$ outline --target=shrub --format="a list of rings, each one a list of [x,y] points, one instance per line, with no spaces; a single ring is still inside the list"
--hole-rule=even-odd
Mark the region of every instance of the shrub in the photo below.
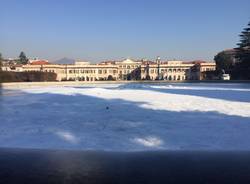
[[[56,73],[46,72],[35,71],[25,72],[17,72],[1,71],[0,74],[0,82],[34,82],[51,81],[56,81],[57,74]]]

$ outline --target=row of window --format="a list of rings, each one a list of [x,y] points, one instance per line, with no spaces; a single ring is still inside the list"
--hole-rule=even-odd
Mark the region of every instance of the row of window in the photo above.
[[[173,76],[169,75],[171,76],[166,76],[165,79],[168,80],[185,80],[188,78],[185,76],[179,76],[181,75],[175,76],[176,75]]]
[[[168,80],[172,81],[179,80],[187,80],[187,77],[186,76],[182,76],[178,75],[179,76],[170,76],[172,75],[169,76],[161,77],[162,80]],[[155,80],[155,78],[153,77],[151,77],[151,80]],[[144,77],[143,79],[145,79]]]
[[[117,72],[117,70],[98,70],[98,74],[107,74],[107,72],[110,74],[116,74]]]
[[[119,68],[124,68],[131,69],[138,68],[140,66],[136,65],[119,65]]]
[[[123,74],[127,74],[131,73],[131,70],[120,70],[120,72],[118,73]]]
[[[83,73],[90,74],[88,73],[92,74],[90,73],[95,73],[95,70],[69,70],[69,72],[70,74],[75,73]]]
[[[73,74],[80,74],[78,73],[87,74],[95,74],[96,72],[96,70],[85,70],[73,69],[68,71],[70,72],[68,73]],[[179,72],[187,72],[190,70],[188,69],[160,69],[160,71],[161,73],[166,72],[174,72],[172,73]],[[98,74],[108,74],[106,73],[112,74],[116,74],[117,72],[117,70],[112,70],[102,69],[104,70],[98,69]],[[131,73],[131,70],[120,70],[119,73],[122,74],[127,74]],[[151,74],[156,73],[156,74],[158,73],[158,69],[150,69],[150,72]],[[203,71],[207,71],[214,70],[213,68],[205,68],[201,70]],[[52,70],[46,69],[43,71],[48,72],[55,72],[55,70]],[[144,73],[147,71],[145,70],[141,70],[142,73]],[[64,69],[62,72],[63,73],[65,73]],[[128,65],[123,65],[126,66]]]
[[[94,73],[95,75],[96,71],[97,70],[69,70],[69,72],[70,74],[75,73],[81,73],[90,74]],[[160,69],[161,74],[163,72],[187,72],[190,70],[186,69]],[[117,70],[100,70],[99,68],[98,73],[99,74],[108,74],[106,73],[112,74],[116,74],[117,72]],[[131,70],[120,70],[119,74],[127,74],[131,73]],[[150,69],[150,73],[158,73],[158,69]],[[145,73],[145,70],[142,70],[142,73]]]
[[[53,72],[54,74],[55,70],[49,70],[47,69],[43,71],[48,72]]]
[[[166,72],[171,72],[169,73],[174,72],[172,73],[179,72],[187,72],[190,70],[188,69],[160,69],[160,71],[161,73]],[[158,73],[158,69],[150,69],[150,73],[154,74],[152,73]],[[145,70],[142,70],[142,73],[145,73]]]
[[[214,68],[202,68],[201,71],[214,71],[216,69]]]
[[[71,77],[67,79],[68,78],[62,78],[62,81],[67,81],[65,80],[73,81],[77,80],[78,81],[96,81],[111,80],[116,80],[117,78],[110,75],[107,77],[100,78],[92,77],[87,77],[89,76],[83,77]]]
[[[76,74],[80,73],[85,74],[95,74],[96,72],[96,70],[69,70],[69,73],[72,74],[76,73]],[[115,74],[118,72],[115,70],[108,70],[104,69],[106,70],[100,70],[99,68],[98,73],[99,74],[105,74],[109,73],[111,74]]]

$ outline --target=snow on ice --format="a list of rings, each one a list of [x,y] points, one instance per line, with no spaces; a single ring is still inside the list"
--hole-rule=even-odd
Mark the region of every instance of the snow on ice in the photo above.
[[[23,88],[14,88],[2,89],[2,95],[0,99],[0,147],[48,148],[59,149],[102,150],[125,151],[161,150],[250,150],[250,84],[216,84],[210,83],[180,84],[176,83],[170,84],[140,84],[133,83],[131,84],[90,84],[75,86],[58,86]]]

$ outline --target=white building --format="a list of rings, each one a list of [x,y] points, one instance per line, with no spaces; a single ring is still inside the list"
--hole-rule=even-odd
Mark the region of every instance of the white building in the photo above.
[[[202,80],[201,73],[205,71],[211,71],[215,70],[216,66],[214,62],[204,62],[200,63],[190,62],[176,61],[158,62],[158,63],[150,61],[137,61],[130,59],[126,59],[122,61],[118,61],[104,62],[97,64],[92,64],[88,62],[84,61],[76,61],[75,64],[51,64],[46,61],[48,60],[37,60],[33,61],[29,64],[16,67],[14,71],[33,71],[52,72],[57,74],[57,81],[68,80],[90,81],[103,80],[158,80],[156,79],[165,80],[175,81],[192,80]],[[5,67],[3,70],[11,71],[10,68]]]

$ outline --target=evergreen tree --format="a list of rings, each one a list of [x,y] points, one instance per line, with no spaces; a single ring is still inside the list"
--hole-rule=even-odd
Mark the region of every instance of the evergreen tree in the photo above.
[[[22,51],[19,56],[20,65],[21,64],[27,64],[28,63],[28,59],[23,51]]]
[[[241,39],[240,38],[240,43],[236,44],[238,45],[236,57],[238,60],[239,61],[237,66],[236,69],[240,74],[240,78],[242,79],[246,79],[250,80],[250,21],[248,24],[248,27],[243,30],[240,35],[239,35]]]
[[[223,69],[226,73],[230,73],[230,69],[231,70],[234,63],[234,59],[231,55],[227,54],[223,51],[219,53],[214,57],[214,59],[216,63],[216,68],[218,71],[222,71]]]

